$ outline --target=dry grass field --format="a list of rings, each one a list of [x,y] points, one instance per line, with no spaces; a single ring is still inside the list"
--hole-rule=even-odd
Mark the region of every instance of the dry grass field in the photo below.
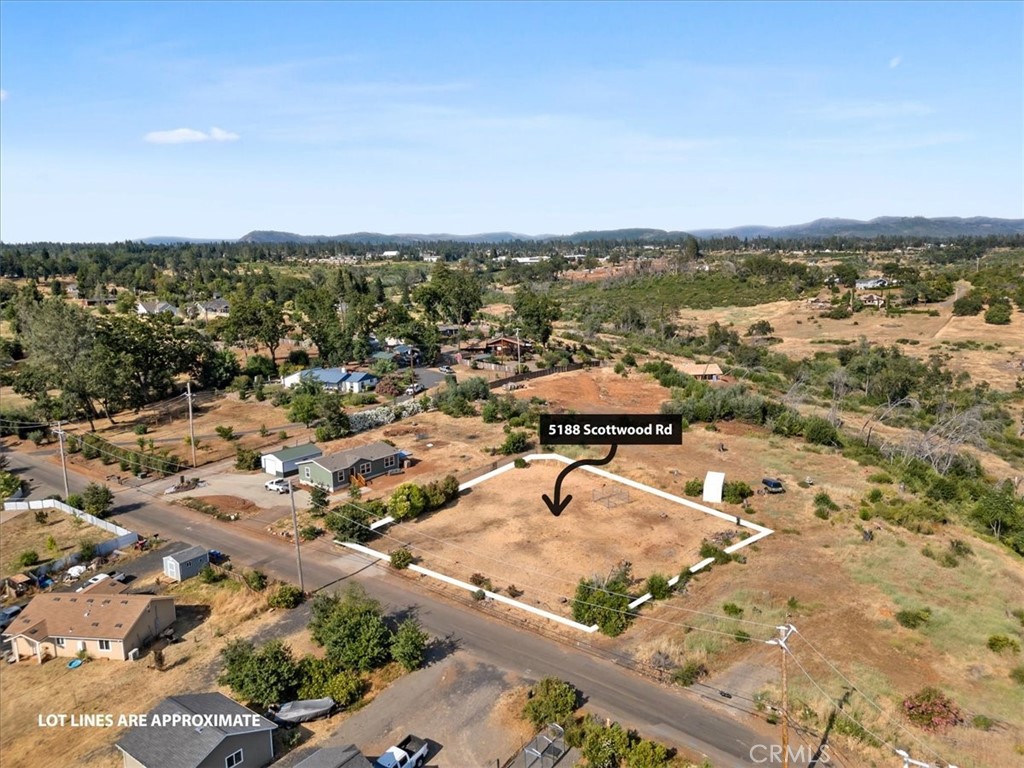
[[[574,499],[559,517],[551,516],[540,495],[551,494],[555,478],[566,465],[552,461],[538,461],[522,469],[514,469],[480,483],[462,495],[456,505],[409,523],[392,525],[374,546],[385,552],[404,544],[417,556],[421,565],[468,582],[473,574],[482,574],[504,593],[511,584],[523,592],[522,601],[565,616],[571,609],[562,599],[571,597],[580,578],[607,574],[624,562],[630,562],[638,581],[657,571],[670,577],[701,560],[699,549],[702,540],[718,533],[736,533],[738,528],[720,519],[582,471],[574,472],[564,481],[563,494],[571,493]],[[619,489],[629,494],[612,507],[593,499]],[[623,465],[630,463],[628,452],[623,458]]]
[[[95,544],[115,537],[101,529],[84,523],[79,523],[70,516],[55,510],[48,510],[47,520],[43,525],[36,521],[34,512],[26,511],[0,523],[0,574],[9,575],[21,571],[17,561],[22,552],[31,550],[36,552],[41,563],[68,555],[77,550],[82,541],[87,540]],[[49,549],[46,544],[52,535],[56,546],[55,550]]]

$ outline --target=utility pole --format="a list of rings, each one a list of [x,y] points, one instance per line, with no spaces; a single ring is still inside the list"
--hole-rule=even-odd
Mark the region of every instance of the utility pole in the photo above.
[[[64,488],[65,492],[64,498],[65,502],[70,494],[69,487],[64,446],[64,432],[61,425],[61,421],[58,421],[56,432],[59,438],[60,454],[62,468]]]
[[[781,706],[783,718],[782,743],[782,750],[783,768],[789,768],[789,732],[788,701],[787,658],[789,651],[787,644],[789,636],[796,630],[792,624],[786,624],[776,627],[780,634],[778,639],[767,641],[769,645],[777,645],[782,649],[781,670],[782,694]]]
[[[186,382],[187,390],[187,394],[191,453],[193,468],[197,467],[196,450],[193,417],[193,405],[191,389],[191,381]]]
[[[298,579],[300,591],[304,594],[304,584],[301,559],[300,546],[300,538],[294,496],[294,484],[289,480],[289,492],[293,525],[293,529],[295,544],[298,575]]]
[[[521,352],[520,331],[520,327],[515,328],[517,343],[517,365],[516,374],[519,374],[521,371]]]

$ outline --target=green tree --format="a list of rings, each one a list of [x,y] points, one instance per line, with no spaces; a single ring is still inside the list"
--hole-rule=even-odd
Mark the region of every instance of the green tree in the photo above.
[[[279,640],[270,640],[257,650],[252,641],[236,640],[228,644],[221,653],[225,668],[219,679],[220,683],[229,687],[240,697],[263,708],[291,700],[301,680],[299,666],[295,660],[289,647]]]
[[[357,585],[352,585],[341,598],[319,594],[313,600],[309,625],[312,640],[326,649],[327,657],[348,670],[369,671],[387,662],[390,656],[391,633],[384,621],[380,604],[367,596],[364,590]]]
[[[553,322],[559,318],[561,313],[559,306],[555,299],[547,294],[537,292],[526,286],[522,286],[514,293],[513,306],[518,321],[522,327],[522,332],[526,337],[535,339],[542,343],[546,343],[550,337],[553,329]]]
[[[422,629],[418,621],[412,617],[400,623],[391,641],[391,654],[393,659],[399,663],[408,671],[412,671],[422,666],[424,660],[429,636]]]
[[[289,420],[293,422],[301,422],[308,428],[313,421],[319,416],[318,399],[316,395],[305,393],[299,393],[292,396],[288,414]]]
[[[428,500],[423,488],[414,483],[403,483],[396,488],[387,502],[387,512],[397,520],[414,519],[426,509]]]
[[[605,726],[594,720],[588,720],[584,727],[584,735],[581,752],[590,768],[616,768],[629,751],[629,736],[619,723],[613,723],[609,726]]]
[[[329,501],[329,496],[327,490],[319,486],[313,486],[310,491],[310,506],[309,510],[312,516],[316,517],[320,517],[324,515],[327,509]]]
[[[976,292],[972,291],[955,300],[953,307],[953,315],[958,316],[971,316],[979,314],[984,308],[984,302],[982,296]]]
[[[578,705],[578,693],[572,685],[558,678],[549,676],[542,679],[532,688],[532,695],[524,706],[523,715],[535,728],[539,729],[550,723],[558,724],[564,727],[572,722],[573,715]]]
[[[602,633],[611,636],[617,636],[627,628],[633,616],[628,607],[630,602],[629,587],[631,576],[629,568],[623,567],[606,579],[596,577],[580,580],[572,604],[573,618],[578,622],[589,625],[597,625]]]
[[[625,761],[628,768],[665,768],[669,763],[669,751],[664,745],[650,740],[640,739],[630,747]]]
[[[114,496],[112,492],[107,486],[93,482],[88,484],[82,494],[83,506],[83,511],[98,518],[106,517],[109,513],[113,505],[114,500]]]
[[[1006,325],[1011,322],[1012,309],[1010,303],[1003,301],[991,303],[984,316],[984,320],[986,324]]]

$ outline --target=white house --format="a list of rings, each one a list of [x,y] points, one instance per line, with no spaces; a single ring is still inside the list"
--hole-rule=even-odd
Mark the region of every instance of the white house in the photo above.
[[[373,390],[379,382],[379,377],[371,373],[365,372],[350,372],[345,367],[331,369],[317,368],[308,369],[287,375],[282,379],[282,383],[285,388],[292,388],[305,381],[316,381],[325,389],[346,393],[358,393]]]
[[[169,313],[174,316],[178,316],[179,312],[178,308],[168,302],[162,301],[150,301],[148,302],[137,302],[136,310],[139,315],[157,315],[163,313]]]

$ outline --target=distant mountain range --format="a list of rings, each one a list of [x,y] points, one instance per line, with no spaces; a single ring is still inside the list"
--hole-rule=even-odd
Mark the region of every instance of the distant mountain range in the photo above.
[[[779,239],[824,238],[836,236],[868,239],[881,236],[945,239],[972,236],[1024,234],[1024,219],[1003,219],[984,217],[961,218],[957,217],[928,218],[924,217],[880,217],[867,221],[836,218],[819,219],[805,224],[776,227],[752,225],[721,229],[700,229],[689,232],[645,228],[587,231],[566,235],[530,235],[507,232],[482,233],[470,235],[436,234],[389,234],[362,232],[330,236],[308,235],[266,230],[251,231],[236,240],[200,239],[167,236],[146,238],[142,242],[155,245],[166,244],[232,242],[265,244],[344,242],[397,247],[437,241],[494,244],[516,241],[559,241],[573,243],[597,240],[659,241],[679,239],[689,234],[699,238],[731,236],[742,238],[770,237]]]

